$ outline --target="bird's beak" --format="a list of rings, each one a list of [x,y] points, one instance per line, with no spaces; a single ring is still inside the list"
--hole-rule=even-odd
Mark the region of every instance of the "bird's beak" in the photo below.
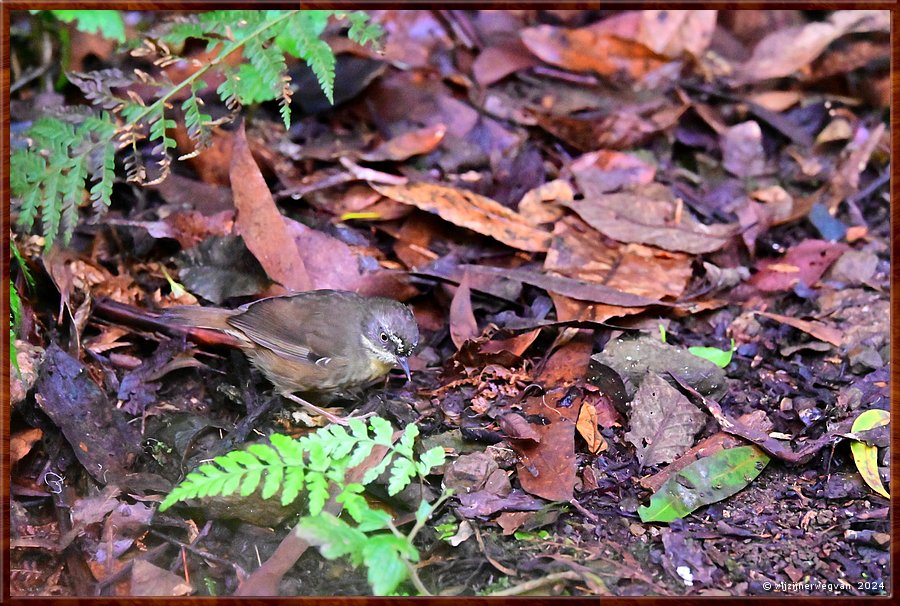
[[[397,363],[402,369],[405,373],[407,377],[408,381],[411,381],[411,375],[409,367],[408,358],[406,357],[401,357],[397,356]]]

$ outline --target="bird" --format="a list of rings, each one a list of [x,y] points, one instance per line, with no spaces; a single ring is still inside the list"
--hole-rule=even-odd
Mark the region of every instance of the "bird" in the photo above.
[[[347,421],[315,406],[294,394],[333,394],[369,385],[399,366],[411,381],[408,359],[418,345],[419,329],[410,306],[388,298],[362,296],[353,292],[323,289],[274,296],[253,301],[235,309],[195,306],[178,306],[164,309],[163,318],[176,324],[219,331],[237,339],[243,352],[282,395],[330,421],[346,425]]]

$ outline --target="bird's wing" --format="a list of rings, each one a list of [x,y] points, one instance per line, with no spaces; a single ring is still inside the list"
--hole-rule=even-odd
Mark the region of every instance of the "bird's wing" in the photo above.
[[[301,362],[325,364],[327,360],[344,357],[346,339],[335,339],[335,331],[341,331],[348,320],[346,301],[339,297],[323,297],[311,292],[300,295],[273,297],[249,304],[243,312],[228,319],[228,323],[241,331],[252,341],[271,350],[280,356]]]

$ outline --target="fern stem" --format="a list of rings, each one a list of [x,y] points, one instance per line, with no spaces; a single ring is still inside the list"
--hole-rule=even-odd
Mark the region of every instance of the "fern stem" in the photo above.
[[[271,21],[266,22],[242,39],[229,43],[217,56],[206,65],[200,68],[193,74],[182,81],[139,114],[133,120],[135,124],[139,124],[155,111],[159,111],[157,107],[164,108],[169,99],[186,87],[190,87],[192,83],[202,77],[211,69],[215,67],[229,55],[242,47],[249,41],[259,36],[267,30],[300,12],[299,10],[292,10]]]

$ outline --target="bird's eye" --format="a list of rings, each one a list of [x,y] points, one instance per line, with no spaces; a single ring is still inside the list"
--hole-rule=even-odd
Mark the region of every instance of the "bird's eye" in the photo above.
[[[380,335],[380,338],[383,342],[387,342],[388,340],[388,335],[384,332],[383,331]]]

